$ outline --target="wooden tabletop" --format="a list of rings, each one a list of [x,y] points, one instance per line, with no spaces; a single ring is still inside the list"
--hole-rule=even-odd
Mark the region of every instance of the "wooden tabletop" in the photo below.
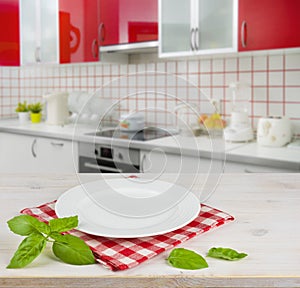
[[[64,264],[54,257],[49,247],[32,263],[25,268],[19,269],[5,269],[23,237],[11,233],[6,225],[7,220],[19,214],[20,210],[26,207],[33,207],[58,198],[64,192],[70,188],[79,184],[79,180],[76,175],[64,175],[47,174],[38,176],[32,175],[0,175],[0,287],[108,287],[112,288],[127,287],[300,287],[300,174],[223,174],[215,192],[206,203],[231,214],[235,217],[235,221],[194,238],[179,246],[193,250],[204,256],[211,247],[229,247],[248,254],[246,258],[239,261],[230,262],[211,258],[207,258],[209,268],[192,271],[174,268],[168,265],[166,261],[169,251],[161,254],[152,259],[141,264],[137,267],[125,271],[113,272],[98,264],[83,266],[75,266]],[[99,176],[95,175],[85,175],[79,178],[85,181],[97,180]],[[188,185],[191,180],[190,175],[185,175],[182,185]],[[161,180],[168,180],[172,179],[171,175],[165,175]],[[120,174],[110,174],[104,177],[120,177]],[[200,176],[199,186],[204,178]]]

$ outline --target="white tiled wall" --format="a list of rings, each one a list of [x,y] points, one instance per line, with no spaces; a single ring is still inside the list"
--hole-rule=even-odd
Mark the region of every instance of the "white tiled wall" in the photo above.
[[[173,97],[173,96],[196,103],[203,113],[210,105],[207,98],[219,99],[222,107],[221,111],[225,118],[229,117],[231,109],[231,93],[227,85],[233,81],[244,81],[250,84],[249,95],[249,111],[252,123],[255,129],[258,118],[268,115],[286,116],[291,118],[297,135],[300,135],[300,50],[294,50],[288,53],[283,51],[269,53],[268,51],[253,55],[241,54],[237,56],[160,62],[155,60],[151,62],[147,55],[147,61],[143,62],[142,57],[133,58],[130,65],[107,64],[93,63],[28,67],[0,67],[0,118],[15,117],[14,109],[18,101],[26,100],[30,102],[40,100],[43,94],[59,90],[76,91],[80,90],[92,93],[97,89],[101,89],[100,97],[107,97],[116,100],[127,95],[127,100],[122,100],[120,114],[133,108],[150,110],[151,107],[160,108],[158,115],[149,115],[149,121],[168,125],[170,118],[166,116],[180,100]]]

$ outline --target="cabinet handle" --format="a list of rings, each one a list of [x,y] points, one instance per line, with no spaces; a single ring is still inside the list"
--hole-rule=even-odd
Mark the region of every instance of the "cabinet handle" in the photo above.
[[[54,146],[59,147],[63,147],[64,145],[64,143],[55,142],[51,142],[51,145]]]
[[[39,62],[37,63],[41,62],[41,47],[36,47],[35,54],[35,58],[36,62]]]
[[[105,27],[103,22],[101,23],[100,24],[98,30],[98,38],[100,43],[104,42],[105,38]]]
[[[37,139],[34,139],[31,146],[31,152],[34,158],[38,157],[37,156],[35,149],[37,141]]]
[[[141,173],[144,173],[144,164],[146,160],[146,154],[144,154],[142,158],[140,170],[141,170]]]
[[[110,167],[98,165],[96,165],[92,163],[87,162],[85,163],[84,164],[85,167],[94,169],[99,170],[103,170],[116,173],[123,173],[123,170],[121,169]]]
[[[195,49],[194,43],[194,39],[195,29],[194,28],[191,29],[190,38],[190,46],[193,52]]]
[[[194,35],[194,44],[195,50],[199,50],[199,28],[197,28],[199,27],[195,28]]]
[[[245,21],[243,21],[241,27],[241,43],[243,48],[246,48],[247,46],[247,22]]]
[[[260,170],[256,171],[246,168],[244,169],[244,173],[272,173],[272,171],[258,171]]]
[[[99,47],[97,39],[94,39],[92,43],[91,49],[92,55],[94,59],[97,59],[99,55],[98,48],[99,50]]]

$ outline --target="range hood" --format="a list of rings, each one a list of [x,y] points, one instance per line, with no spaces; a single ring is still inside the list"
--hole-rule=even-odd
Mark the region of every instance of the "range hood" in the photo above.
[[[99,47],[100,57],[100,62],[107,63],[128,63],[128,59],[129,55],[133,54],[152,53],[158,53],[158,41],[147,41],[143,42],[140,42],[120,44],[116,45],[102,46]]]
[[[114,45],[104,46],[100,46],[100,53],[123,53],[127,54],[146,53],[152,53],[157,51],[158,45],[158,41],[146,41],[148,42],[143,42],[129,43]]]

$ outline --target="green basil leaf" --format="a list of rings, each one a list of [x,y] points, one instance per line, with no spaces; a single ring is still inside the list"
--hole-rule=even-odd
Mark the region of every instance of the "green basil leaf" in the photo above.
[[[45,247],[47,242],[45,238],[42,234],[34,233],[32,233],[22,241],[7,267],[8,268],[20,268],[24,267],[29,264],[42,252]]]
[[[173,267],[191,270],[206,268],[208,267],[208,265],[205,259],[200,255],[193,251],[183,248],[176,248],[171,251],[167,260]]]
[[[51,231],[50,230],[49,226],[45,223],[40,221],[34,217],[29,215],[21,215],[13,218],[8,221],[7,223],[11,231],[18,235],[27,236],[31,234],[31,233],[35,233],[38,232],[47,234]]]
[[[78,216],[70,216],[72,217],[59,218],[50,220],[49,223],[49,227],[50,225],[51,232],[65,232],[77,227],[78,225]]]
[[[55,255],[64,262],[69,264],[78,265],[84,265],[96,263],[93,254],[88,245],[82,240],[78,237],[66,234],[67,235],[62,235],[63,239],[61,238],[53,243],[52,249]]]
[[[49,236],[54,240],[59,242],[63,243],[65,242],[64,238],[65,239],[64,235],[60,234],[62,233],[56,232],[51,232]]]
[[[240,253],[230,248],[226,248],[218,247],[219,248],[212,247],[208,252],[207,256],[210,257],[232,261],[238,260],[243,258],[247,256],[247,254],[245,253]]]

